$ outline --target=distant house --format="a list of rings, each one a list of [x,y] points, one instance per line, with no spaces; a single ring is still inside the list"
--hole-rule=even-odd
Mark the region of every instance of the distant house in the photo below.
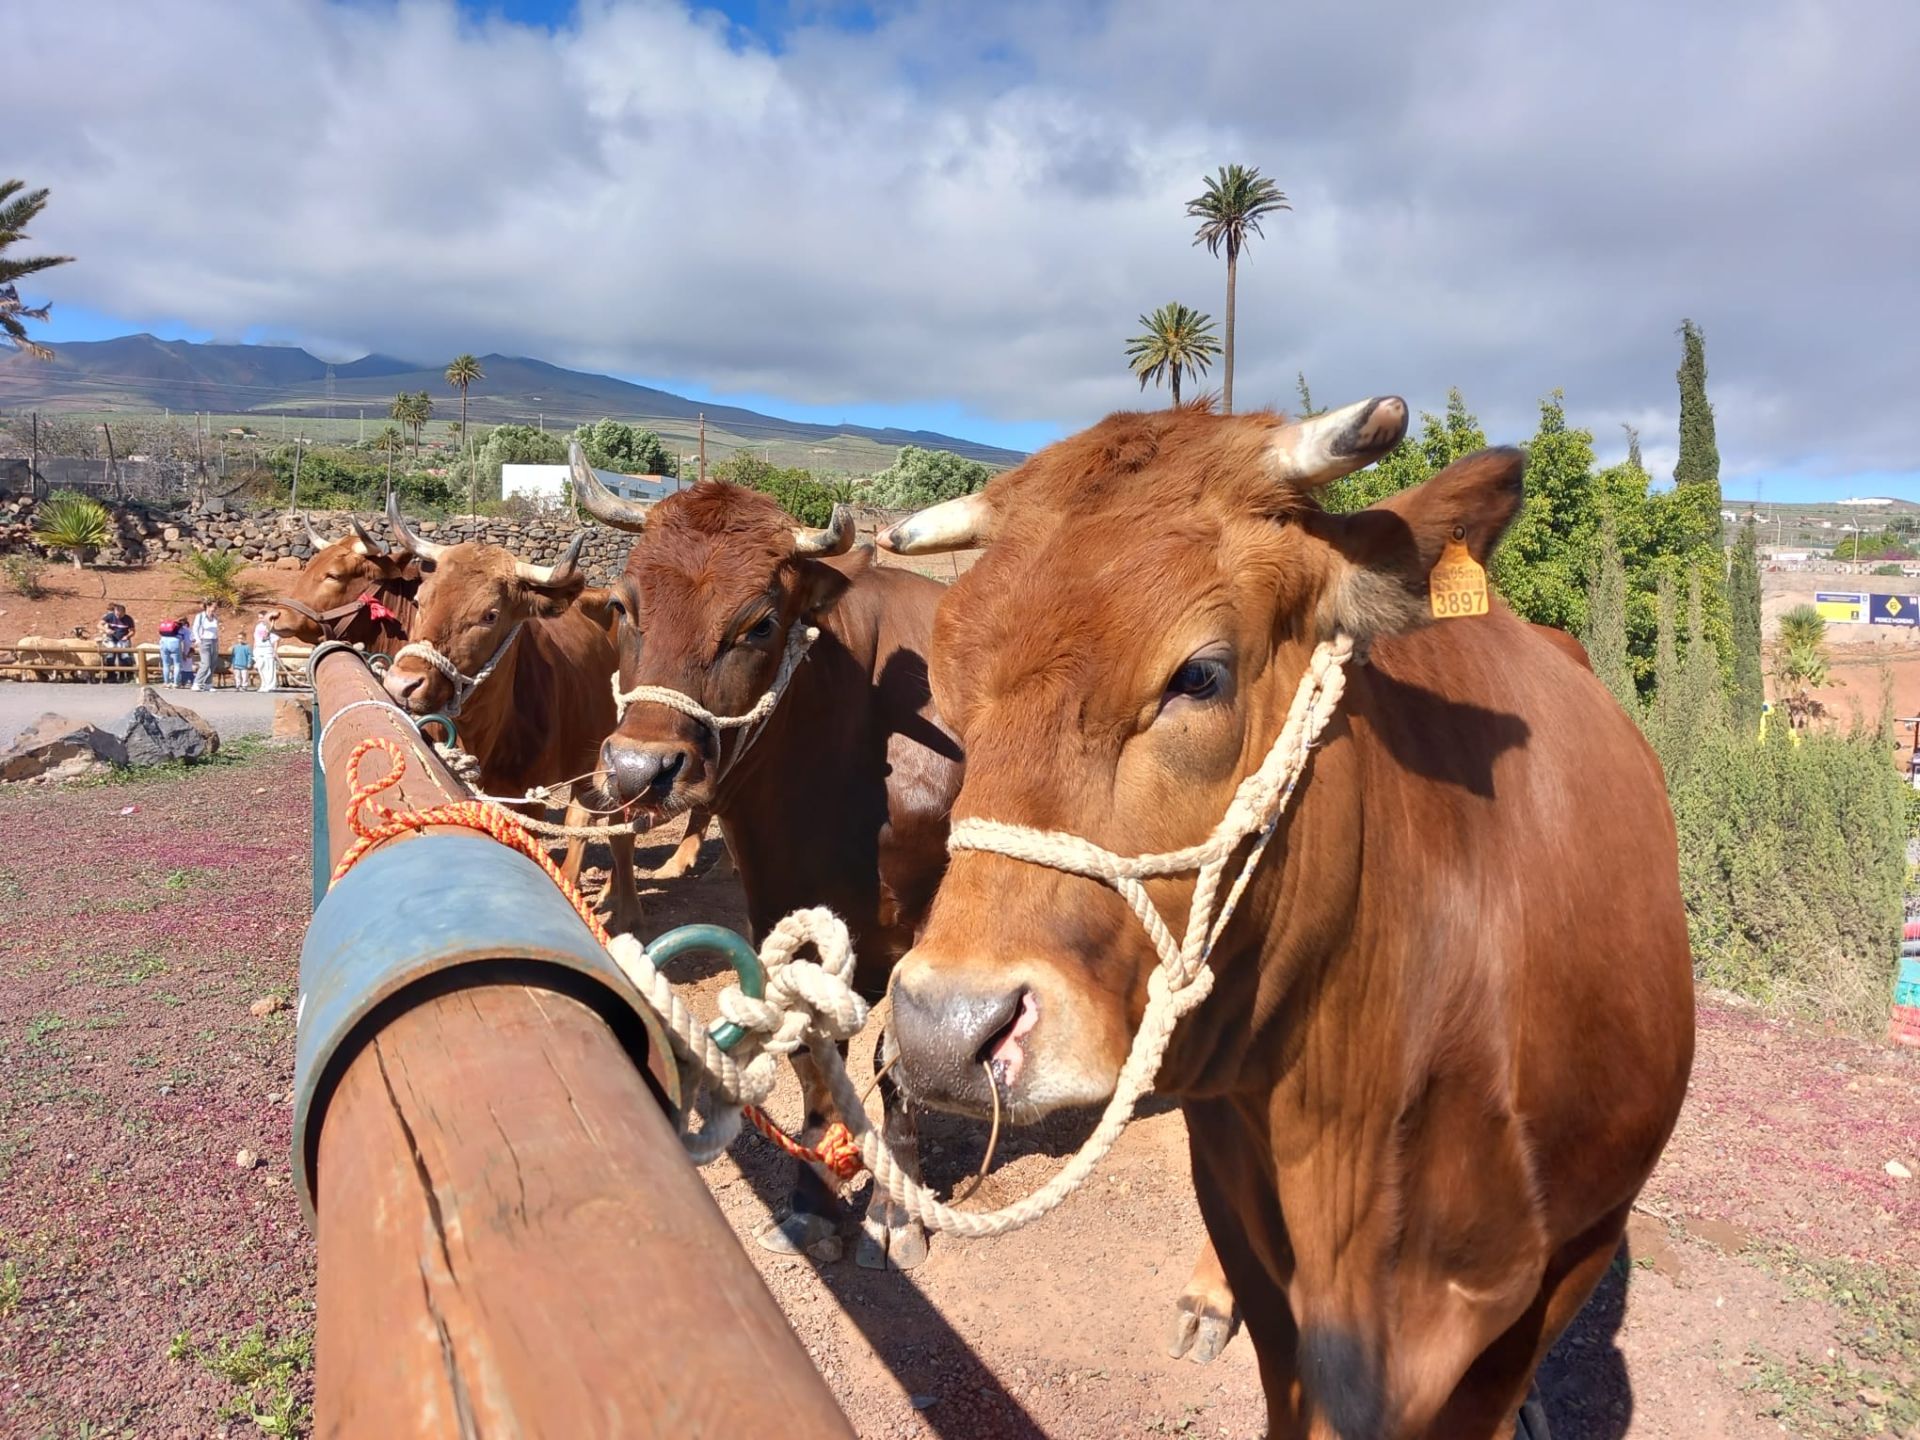
[[[571,469],[565,464],[539,464],[507,463],[502,465],[502,498],[522,496],[543,504],[559,504],[565,495]],[[619,497],[646,503],[654,503],[674,491],[678,484],[668,476],[630,476],[596,468],[594,472],[602,484]]]

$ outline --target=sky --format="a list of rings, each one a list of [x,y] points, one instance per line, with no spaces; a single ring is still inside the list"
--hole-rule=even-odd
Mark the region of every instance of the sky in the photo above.
[[[1619,0],[1606,7],[1522,0],[1143,3],[578,0],[9,0],[0,22],[12,64],[0,100],[6,171],[54,192],[29,246],[80,258],[28,281],[24,298],[54,302],[53,341],[128,333],[295,342],[329,358],[518,353],[796,418],[929,428],[1028,450],[1119,409],[1164,402],[1127,374],[1122,349],[1142,313],[1174,299],[1223,316],[1224,265],[1194,244],[1184,204],[1219,163],[1256,164],[1290,197],[1239,266],[1237,405],[1291,406],[1303,372],[1319,405],[1390,392],[1431,411],[1458,385],[1494,442],[1525,440],[1553,388],[1611,462],[1635,425],[1650,470],[1665,477],[1674,463],[1680,320],[1704,327],[1726,493],[1787,501],[1886,493],[1920,501],[1920,170],[1912,151],[1920,130],[1920,8],[1906,0]]]

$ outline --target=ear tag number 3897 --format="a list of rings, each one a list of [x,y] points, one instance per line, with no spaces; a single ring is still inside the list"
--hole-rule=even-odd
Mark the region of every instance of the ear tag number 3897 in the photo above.
[[[1488,614],[1490,605],[1485,570],[1471,555],[1464,544],[1464,530],[1456,526],[1430,576],[1430,602],[1433,616],[1444,619]]]

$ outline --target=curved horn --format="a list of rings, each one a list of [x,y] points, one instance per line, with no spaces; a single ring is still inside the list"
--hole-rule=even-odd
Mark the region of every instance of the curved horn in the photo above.
[[[572,442],[569,457],[576,501],[596,520],[610,527],[637,534],[645,531],[647,506],[616,496],[604,486],[588,463],[578,442]]]
[[[322,536],[313,525],[309,514],[302,512],[302,518],[311,548],[316,552],[325,548],[333,542]]]
[[[552,566],[538,566],[516,559],[515,572],[519,579],[537,587],[548,588],[568,583],[577,569],[579,556],[587,537],[587,531],[578,532],[558,562]]]
[[[1313,488],[1357,470],[1380,458],[1400,442],[1408,426],[1408,410],[1404,400],[1396,396],[1369,399],[1276,428],[1268,447],[1268,465],[1275,480]]]
[[[387,519],[400,548],[426,560],[438,560],[447,547],[426,540],[409,529],[401,515],[396,495],[389,495],[387,506]]]
[[[349,525],[355,537],[355,550],[363,556],[371,556],[380,553],[380,548],[356,517],[349,516]]]
[[[992,538],[992,508],[985,494],[977,492],[940,503],[922,510],[887,528],[875,538],[880,546],[899,554],[924,554],[973,548],[984,545]]]
[[[796,555],[821,557],[845,554],[852,546],[856,528],[851,511],[847,506],[835,504],[828,526],[819,528],[795,527],[793,531]]]

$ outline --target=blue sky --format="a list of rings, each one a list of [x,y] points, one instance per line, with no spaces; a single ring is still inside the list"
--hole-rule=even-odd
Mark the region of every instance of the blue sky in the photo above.
[[[244,7],[221,0],[10,0],[13,79],[0,101],[11,172],[54,192],[32,243],[81,257],[27,295],[54,302],[54,341],[128,332],[299,343],[321,355],[514,353],[796,418],[933,429],[1026,450],[1123,407],[1147,404],[1120,357],[1139,315],[1171,300],[1221,316],[1223,267],[1193,243],[1183,203],[1228,159],[1263,167],[1291,199],[1242,258],[1236,400],[1289,407],[1302,371],[1322,404],[1389,392],[1436,410],[1456,384],[1495,441],[1524,440],[1553,388],[1611,461],[1633,425],[1654,474],[1670,473],[1676,448],[1675,329],[1684,317],[1705,327],[1727,494],[1817,500],[1880,490],[1920,500],[1920,414],[1906,393],[1920,368],[1920,300],[1920,191],[1885,179],[1910,173],[1920,102],[1901,57],[1920,52],[1920,8],[1900,0],[1753,0],[1736,11],[1636,0],[1544,18],[1531,0],[1481,0],[1466,14],[1393,0],[1212,0],[1205,17],[1151,0],[939,0],[863,5],[831,0],[284,0]]]

